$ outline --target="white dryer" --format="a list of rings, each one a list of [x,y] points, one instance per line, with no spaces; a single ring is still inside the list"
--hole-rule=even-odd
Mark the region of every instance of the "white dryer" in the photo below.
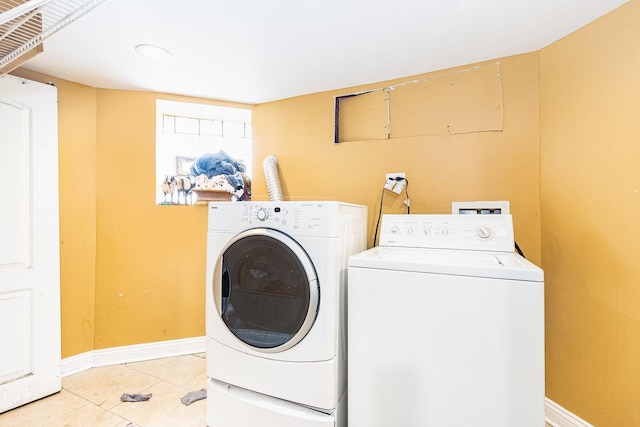
[[[327,427],[346,426],[346,285],[348,256],[366,250],[367,209],[363,206],[334,202],[271,202],[210,203],[208,224],[206,310],[208,392],[207,405],[207,424],[212,427],[260,426],[265,427]]]
[[[349,258],[348,364],[349,427],[419,426],[430,427],[539,427],[544,425],[544,294],[543,271],[514,252],[512,217],[508,215],[384,215],[381,226],[380,245]]]

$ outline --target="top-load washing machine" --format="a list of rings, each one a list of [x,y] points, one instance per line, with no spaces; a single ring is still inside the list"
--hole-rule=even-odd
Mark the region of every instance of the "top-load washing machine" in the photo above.
[[[423,426],[428,427],[538,427],[544,425],[544,286],[542,270],[514,252],[512,216],[508,215],[384,215],[382,221],[379,246],[353,256],[349,259],[348,321],[349,368],[348,373],[349,427]]]
[[[206,312],[208,392],[207,425],[214,427],[256,426],[267,427],[325,427],[346,426],[346,285],[348,256],[366,250],[367,207],[337,202],[269,202],[210,203],[208,220]]]

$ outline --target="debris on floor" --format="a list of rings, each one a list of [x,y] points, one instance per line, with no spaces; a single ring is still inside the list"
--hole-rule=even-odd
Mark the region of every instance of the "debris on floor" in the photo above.
[[[207,396],[207,392],[205,388],[204,388],[197,391],[193,391],[186,394],[181,398],[181,402],[185,405],[187,406],[199,400],[205,399]]]
[[[148,401],[152,396],[152,394],[130,394],[124,393],[119,399],[123,402],[135,402]]]

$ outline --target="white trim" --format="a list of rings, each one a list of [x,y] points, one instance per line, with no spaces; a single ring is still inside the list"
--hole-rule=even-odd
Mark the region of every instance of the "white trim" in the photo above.
[[[206,350],[206,341],[204,336],[192,338],[182,339],[118,347],[91,351],[63,359],[61,365],[61,376],[64,377],[95,367],[113,365],[167,357],[198,353],[204,353]]]
[[[593,425],[585,421],[554,402],[548,398],[545,398],[545,422],[553,427],[594,427]]]
[[[93,368],[93,351],[88,352],[62,359],[61,364],[61,376],[64,377],[78,373]]]

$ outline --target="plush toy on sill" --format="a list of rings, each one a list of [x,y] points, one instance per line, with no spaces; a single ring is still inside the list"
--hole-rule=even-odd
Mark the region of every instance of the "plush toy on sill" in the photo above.
[[[164,201],[167,202],[167,197],[169,194],[170,198],[169,202],[173,203],[173,194],[176,188],[176,181],[174,176],[171,176],[165,175],[161,185],[161,188],[164,194]]]

